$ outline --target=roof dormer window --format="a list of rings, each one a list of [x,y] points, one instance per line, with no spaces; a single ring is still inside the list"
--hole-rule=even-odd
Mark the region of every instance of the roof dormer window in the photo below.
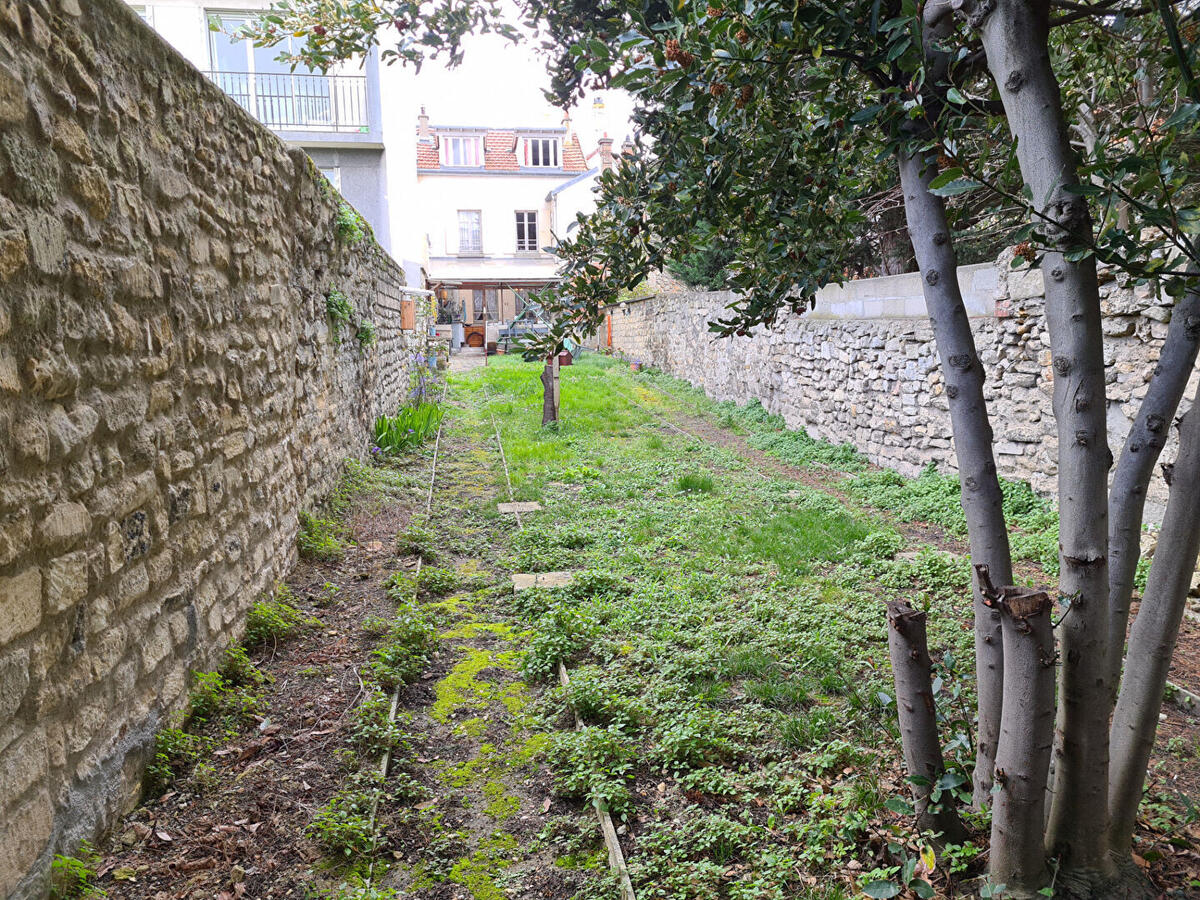
[[[525,167],[538,167],[557,168],[561,167],[560,142],[559,138],[526,138],[524,142],[524,156],[522,162]]]
[[[441,138],[441,161],[443,165],[450,167],[477,167],[483,164],[483,139],[478,136],[443,136]]]

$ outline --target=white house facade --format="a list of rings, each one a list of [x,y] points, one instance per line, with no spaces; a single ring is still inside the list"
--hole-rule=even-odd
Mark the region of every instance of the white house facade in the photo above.
[[[594,206],[593,183],[602,166],[611,164],[611,140],[604,139],[590,162],[584,155],[580,142],[568,123],[556,128],[494,128],[432,125],[422,109],[417,128],[417,195],[427,232],[429,281],[441,298],[443,318],[465,325],[462,340],[471,347],[494,341],[497,328],[521,313],[528,293],[557,281],[557,258],[547,250],[568,234],[578,212],[590,212]]]

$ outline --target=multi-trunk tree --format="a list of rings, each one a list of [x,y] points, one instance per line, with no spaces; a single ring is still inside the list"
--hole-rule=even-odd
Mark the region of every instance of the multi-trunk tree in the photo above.
[[[1022,0],[874,0],[834,3],[525,0],[524,9],[543,27],[557,94],[565,101],[597,85],[626,87],[639,101],[640,151],[601,179],[600,207],[559,250],[565,281],[546,298],[557,325],[532,356],[601,324],[605,303],[715,230],[733,245],[728,281],[739,295],[712,328],[724,336],[770,325],[782,311],[804,312],[817,288],[845,277],[845,248],[864,219],[881,171],[897,177],[944,375],[975,571],[978,731],[973,803],[992,808],[989,882],[1012,896],[1033,896],[1051,885],[1063,897],[1151,896],[1129,853],[1169,662],[1200,545],[1200,399],[1182,419],[1165,521],[1126,652],[1125,630],[1136,571],[1146,489],[1172,428],[1200,347],[1200,210],[1191,160],[1200,105],[1195,79],[1197,16],[1191,4]],[[1057,586],[1015,586],[980,361],[956,281],[956,219],[1016,232],[1022,256],[1043,268],[1059,440],[1060,563]],[[428,5],[384,0],[292,0],[264,27],[310,34],[309,61],[324,62],[378,42],[402,60],[457,46],[464,30],[497,26],[490,8],[453,0]],[[1111,473],[1097,261],[1176,300],[1172,321],[1136,421]],[[942,763],[928,715],[922,717],[924,649],[912,643],[897,676],[909,763],[923,823],[948,831],[957,824],[951,810],[930,808],[929,783]],[[910,611],[896,608],[889,625],[895,653],[924,633]]]

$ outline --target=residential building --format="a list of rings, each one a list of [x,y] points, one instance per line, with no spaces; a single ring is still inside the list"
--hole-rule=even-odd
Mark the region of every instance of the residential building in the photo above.
[[[558,280],[558,259],[547,249],[569,233],[579,212],[589,212],[594,206],[592,187],[604,159],[611,166],[611,140],[603,139],[601,148],[594,152],[595,165],[586,156],[568,120],[561,127],[518,127],[434,126],[422,107],[418,120],[416,149],[417,199],[424,216],[428,246],[428,279],[441,298],[441,319],[464,324],[460,341],[474,347],[497,340],[498,327],[523,311],[525,296]]]
[[[250,41],[237,39],[237,31],[257,13],[269,8],[271,0],[231,0],[212,2],[201,0],[151,0],[129,3],[144,20],[238,104],[292,146],[304,149],[329,180],[371,225],[379,243],[404,265],[410,284],[420,286],[424,247],[418,231],[405,220],[404,211],[410,212],[415,183],[410,125],[415,110],[404,107],[412,90],[382,72],[377,51],[325,73],[296,69],[275,60],[281,53],[296,49],[292,36],[273,48],[255,47]],[[389,124],[396,122],[397,110],[403,110],[406,134],[389,134]],[[390,77],[387,93],[390,110],[383,110],[381,83]]]

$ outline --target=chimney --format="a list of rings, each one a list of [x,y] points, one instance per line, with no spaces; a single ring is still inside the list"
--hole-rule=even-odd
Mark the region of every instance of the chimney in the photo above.
[[[635,147],[631,137],[627,135],[621,146],[621,152],[622,156],[632,156],[635,151]]]
[[[433,143],[433,138],[432,132],[429,126],[429,119],[424,106],[421,106],[418,118],[417,132],[419,141],[425,143]]]
[[[603,137],[599,138],[597,142],[600,160],[600,167],[603,172],[614,169],[614,160],[612,150],[614,140],[605,133]]]

